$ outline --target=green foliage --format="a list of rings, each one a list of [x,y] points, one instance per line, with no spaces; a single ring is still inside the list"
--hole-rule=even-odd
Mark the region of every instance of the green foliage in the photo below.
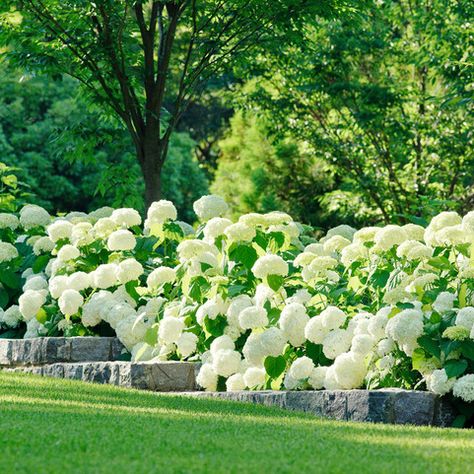
[[[259,59],[261,67],[255,72],[268,80],[260,79],[255,91],[245,90],[246,94],[254,98],[254,113],[268,113],[267,121],[279,134],[307,144],[315,159],[324,160],[331,168],[339,185],[337,190],[322,193],[321,204],[329,214],[336,213],[349,223],[351,217],[364,224],[381,220],[404,222],[436,213],[446,207],[469,210],[472,203],[474,162],[472,153],[473,105],[469,100],[448,100],[450,96],[468,97],[471,80],[473,44],[472,35],[461,32],[472,17],[472,2],[454,2],[450,0],[438,0],[430,3],[421,0],[413,2],[375,2],[370,13],[357,21],[343,17],[329,21],[309,21],[293,43],[275,44],[274,55],[265,52]]]
[[[2,169],[2,183],[4,195],[8,187],[9,195],[21,197],[24,188],[34,195],[35,202],[52,212],[67,212],[72,209],[86,212],[105,205],[134,207],[143,210],[143,195],[144,185],[128,134],[116,121],[108,119],[98,107],[90,109],[81,97],[78,82],[66,77],[53,80],[47,78],[24,75],[0,65],[0,152],[5,162],[19,168],[13,169]],[[164,168],[163,185],[163,196],[174,201],[182,218],[193,221],[192,202],[207,191],[207,181],[194,156],[195,144],[186,133],[178,133],[171,136],[169,156]],[[15,172],[27,186],[22,188],[11,176],[11,171]],[[9,198],[5,195],[2,206],[7,210],[16,210],[6,202]]]
[[[264,117],[251,116],[242,112],[237,112],[231,120],[229,132],[225,138],[219,142],[221,153],[211,190],[215,193],[224,197],[231,207],[233,215],[248,212],[266,212],[274,210],[283,210],[293,215],[299,220],[315,225],[330,225],[331,221],[323,216],[318,200],[318,196],[332,189],[334,185],[331,172],[323,162],[307,152],[303,144],[284,139],[280,140],[271,134],[271,128]]]

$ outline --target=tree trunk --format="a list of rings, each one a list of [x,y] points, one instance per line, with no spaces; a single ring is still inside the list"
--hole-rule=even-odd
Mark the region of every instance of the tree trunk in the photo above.
[[[142,165],[141,167],[145,185],[145,209],[148,209],[153,202],[161,199],[161,172],[166,152],[162,143],[158,143],[155,141],[152,143],[145,144],[144,149]]]
[[[161,199],[161,166],[159,171],[154,170],[144,175],[145,187],[145,208],[148,209],[153,202]]]

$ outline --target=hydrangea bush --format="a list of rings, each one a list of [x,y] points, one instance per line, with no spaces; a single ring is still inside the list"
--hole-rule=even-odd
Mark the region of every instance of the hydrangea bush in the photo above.
[[[103,208],[89,214],[75,213],[53,218],[39,206],[27,205],[18,214],[1,214],[0,272],[1,300],[0,327],[4,337],[35,337],[43,335],[117,335],[135,360],[201,360],[198,382],[207,390],[280,389],[338,389],[394,387],[425,388],[441,395],[449,393],[461,401],[474,402],[474,211],[463,217],[454,212],[444,212],[433,218],[427,228],[414,224],[356,229],[343,225],[330,230],[323,238],[315,239],[312,229],[293,221],[289,215],[281,212],[243,214],[236,223],[226,218],[227,204],[218,196],[204,196],[193,205],[201,225],[193,227],[177,220],[177,212],[172,202],[162,200],[150,206],[145,222],[136,210]]]

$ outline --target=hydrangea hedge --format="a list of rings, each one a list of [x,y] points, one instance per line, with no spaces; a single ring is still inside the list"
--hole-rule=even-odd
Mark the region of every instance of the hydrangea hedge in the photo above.
[[[474,402],[474,211],[463,217],[454,212],[444,212],[433,218],[427,228],[414,224],[356,229],[343,225],[331,230],[317,241],[311,228],[295,223],[286,213],[244,214],[235,224],[224,217],[228,205],[218,196],[204,196],[193,205],[201,223],[197,229],[177,220],[176,207],[169,201],[154,202],[144,223],[136,210],[103,208],[89,214],[74,213],[54,218],[37,205],[26,205],[18,214],[0,214],[0,305],[0,337],[74,336],[116,334],[131,354],[132,360],[198,360],[203,362],[197,381],[208,390],[277,389],[338,389],[394,387],[427,389],[442,395],[450,393],[460,402]]]

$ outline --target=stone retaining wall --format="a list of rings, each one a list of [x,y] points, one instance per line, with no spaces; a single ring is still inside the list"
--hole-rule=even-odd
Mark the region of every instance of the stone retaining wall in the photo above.
[[[196,382],[196,364],[188,362],[146,362],[136,363],[117,361],[103,362],[57,363],[38,366],[28,366],[4,367],[3,370],[17,372],[21,372],[50,377],[79,380],[96,383],[109,384],[131,388],[163,392],[174,391],[192,391],[197,389]]]
[[[50,364],[62,362],[112,361],[117,360],[120,356],[124,347],[117,338],[107,337],[42,337],[44,338],[24,339],[0,339],[0,366],[21,366]]]
[[[352,421],[375,422],[398,424],[429,425],[446,427],[451,425],[456,415],[451,406],[443,399],[429,392],[415,391],[396,389],[382,389],[380,390],[339,390],[331,391],[327,390],[313,391],[265,391],[215,392],[194,392],[183,394],[195,397],[218,398],[231,401],[249,402],[254,403],[311,413],[317,416],[339,420]]]

